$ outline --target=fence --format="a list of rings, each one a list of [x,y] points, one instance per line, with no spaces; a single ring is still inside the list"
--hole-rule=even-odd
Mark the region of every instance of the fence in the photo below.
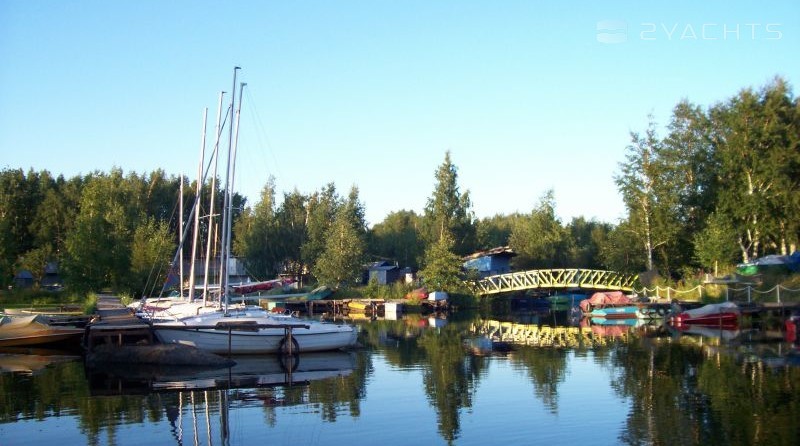
[[[710,294],[705,287],[714,287],[715,291],[720,286],[724,286],[724,296],[726,301],[767,302],[783,303],[800,301],[800,289],[794,289],[778,285],[768,290],[763,291],[750,286],[746,286],[739,288],[721,285],[700,285],[688,290],[680,290],[669,287],[642,288],[641,290],[634,289],[635,292],[646,297],[655,297],[656,299],[679,300],[702,300],[704,295],[708,296]],[[714,295],[719,294],[715,292]]]

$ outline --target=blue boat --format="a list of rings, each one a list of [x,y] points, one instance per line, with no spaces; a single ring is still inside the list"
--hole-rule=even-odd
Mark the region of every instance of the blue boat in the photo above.
[[[593,318],[616,319],[636,318],[645,317],[637,305],[629,305],[627,306],[612,306],[593,309],[588,315]]]

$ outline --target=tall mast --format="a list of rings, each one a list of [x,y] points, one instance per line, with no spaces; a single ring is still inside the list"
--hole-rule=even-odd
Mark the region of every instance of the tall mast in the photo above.
[[[242,94],[243,90],[246,83],[241,83],[239,91],[239,100],[236,112],[235,135],[232,142],[233,143],[232,148],[230,172],[231,179],[230,184],[231,191],[233,191],[235,179],[236,158],[238,142],[240,114],[241,112]],[[232,210],[232,194],[229,200],[227,209],[229,216],[227,223],[226,232],[228,236],[226,240],[227,245],[225,249],[230,257],[231,246],[232,220],[233,213]]]
[[[204,280],[204,288],[203,301],[204,305],[208,303],[209,272],[210,266],[213,226],[215,203],[216,182],[218,162],[218,154],[221,132],[221,114],[223,98],[225,91],[220,92],[218,104],[217,118],[215,130],[215,143],[213,153],[213,173],[211,181],[210,202],[210,207],[208,219],[208,235],[206,249],[206,256]]]
[[[195,273],[195,263],[197,251],[197,244],[199,233],[199,225],[200,211],[201,195],[203,179],[203,172],[205,148],[206,144],[207,118],[208,109],[206,106],[203,113],[203,121],[200,152],[200,160],[198,166],[196,185],[196,190],[194,212],[194,224],[192,250],[192,255],[190,265],[189,290],[189,300],[194,300],[196,274]]]
[[[183,176],[181,174],[179,192],[179,232],[181,235],[179,242],[178,260],[179,264],[179,284],[180,298],[183,299],[184,295],[184,275],[183,252],[183,234],[184,230],[183,213]]]
[[[231,201],[230,180],[232,164],[231,159],[233,144],[233,128],[232,124],[229,128],[228,155],[228,162],[226,175],[224,204],[223,221],[222,247],[220,266],[221,278],[221,292],[225,297],[225,302],[224,307],[227,312],[228,296],[228,264],[229,252],[228,248],[229,244],[230,234],[227,228],[230,226],[229,221],[233,217],[228,212],[231,206]],[[234,69],[232,94],[231,95],[230,116],[232,116],[235,109],[236,85],[236,79],[239,68],[237,65]]]

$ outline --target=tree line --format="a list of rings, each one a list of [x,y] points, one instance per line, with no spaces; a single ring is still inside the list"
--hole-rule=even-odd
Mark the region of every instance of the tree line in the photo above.
[[[626,218],[612,223],[576,217],[564,223],[557,216],[553,190],[546,190],[530,212],[475,218],[468,189],[462,192],[449,150],[435,172],[435,186],[421,214],[406,209],[393,212],[369,229],[356,185],[343,196],[332,182],[309,194],[295,190],[278,196],[273,177],[268,180],[254,205],[238,194],[233,194],[233,254],[242,259],[253,279],[268,279],[280,273],[311,276],[320,283],[340,288],[361,282],[363,264],[384,259],[419,271],[431,288],[455,291],[463,287],[462,257],[473,252],[508,245],[518,254],[511,262],[514,269],[578,267],[633,272],[656,270],[673,280],[691,276],[703,268],[725,267],[769,253],[788,253],[796,249],[800,229],[797,217],[800,206],[800,103],[785,80],[777,78],[760,89],[745,88],[729,99],[704,109],[683,99],[676,105],[662,138],[652,117],[644,133],[634,132],[614,178],[627,210]],[[4,287],[11,284],[16,270],[27,269],[39,283],[49,262],[58,261],[65,284],[77,290],[111,289],[133,295],[150,294],[165,279],[178,244],[179,221],[190,222],[190,205],[179,215],[179,195],[186,204],[194,202],[196,185],[183,177],[169,176],[162,170],[139,175],[116,168],[109,173],[97,172],[68,179],[42,171],[7,169],[0,172],[0,281]],[[208,217],[212,183],[208,182],[201,187],[199,241],[218,239],[220,219]],[[215,209],[222,209],[222,191],[215,190]]]

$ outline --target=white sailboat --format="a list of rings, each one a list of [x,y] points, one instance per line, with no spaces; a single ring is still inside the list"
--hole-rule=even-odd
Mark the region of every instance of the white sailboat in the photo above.
[[[180,343],[215,353],[252,354],[285,352],[292,353],[336,350],[352,346],[356,343],[357,333],[356,328],[350,325],[329,323],[301,319],[288,315],[274,314],[259,308],[242,306],[231,307],[228,300],[231,289],[228,279],[228,260],[230,256],[232,211],[231,194],[233,183],[241,106],[241,91],[246,84],[240,85],[238,110],[235,106],[237,66],[234,70],[234,84],[230,110],[236,109],[236,126],[234,138],[233,125],[229,129],[228,168],[226,176],[223,216],[223,234],[221,264],[221,285],[223,307],[220,311],[204,312],[204,306],[194,309],[199,313],[166,322],[154,323],[155,334],[162,343]]]

